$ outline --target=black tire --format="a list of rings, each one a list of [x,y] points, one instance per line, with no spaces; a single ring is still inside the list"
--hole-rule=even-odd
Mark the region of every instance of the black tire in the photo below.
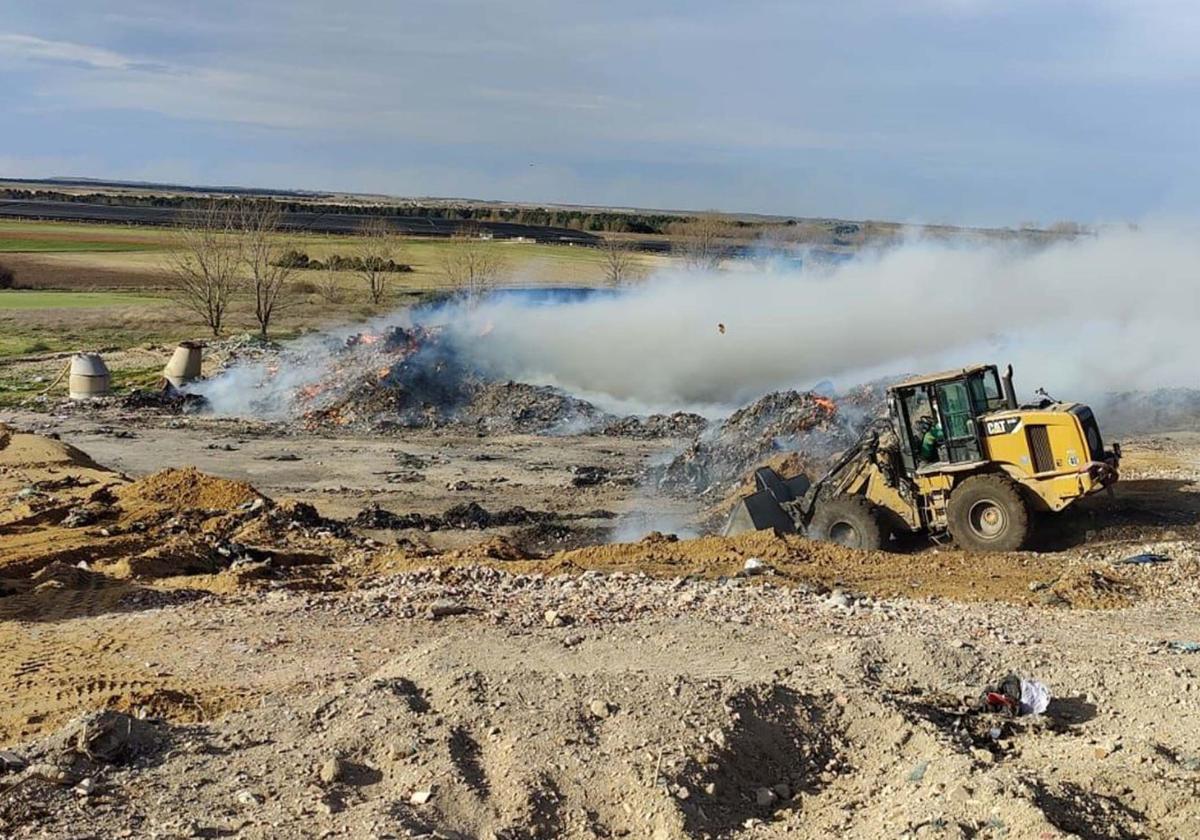
[[[972,551],[1015,551],[1024,545],[1030,533],[1030,509],[1018,486],[1005,475],[988,474],[969,477],[951,492],[947,513],[950,533],[958,547]]]
[[[816,512],[807,530],[807,535],[812,539],[839,544],[847,547],[868,550],[877,550],[881,548],[886,537],[880,517],[875,509],[867,500],[860,497],[838,497],[818,503]]]

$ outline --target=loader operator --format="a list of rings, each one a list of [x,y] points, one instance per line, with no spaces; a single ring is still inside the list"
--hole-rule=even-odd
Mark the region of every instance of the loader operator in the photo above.
[[[938,444],[945,440],[945,436],[941,422],[935,422],[930,416],[926,416],[917,421],[918,430],[922,433],[920,449],[920,458],[925,463],[934,463],[939,460],[938,451]]]

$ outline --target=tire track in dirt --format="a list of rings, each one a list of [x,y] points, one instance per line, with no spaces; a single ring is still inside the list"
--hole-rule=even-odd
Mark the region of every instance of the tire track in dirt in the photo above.
[[[218,686],[197,686],[141,663],[129,640],[94,630],[94,625],[74,629],[69,621],[43,625],[10,624],[0,629],[0,694],[6,701],[0,712],[0,743],[15,743],[54,729],[85,711],[110,707],[133,712],[143,710],[150,715],[180,722],[202,721],[245,703],[250,694]]]

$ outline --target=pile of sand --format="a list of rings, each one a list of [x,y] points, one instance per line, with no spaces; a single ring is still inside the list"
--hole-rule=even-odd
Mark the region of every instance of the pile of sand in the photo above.
[[[60,520],[70,509],[86,505],[127,481],[125,477],[96,463],[82,451],[53,438],[16,431],[0,423],[0,529],[16,529]],[[6,551],[0,547],[0,559],[7,560]]]
[[[41,482],[55,481],[67,473],[90,479],[100,478],[110,483],[124,481],[120,475],[97,464],[86,453],[57,439],[40,435],[19,432],[0,423],[0,494],[11,494]]]
[[[122,502],[135,503],[149,503],[179,509],[232,510],[262,497],[250,484],[211,476],[201,472],[194,467],[166,469],[138,480],[123,488],[119,495]]]

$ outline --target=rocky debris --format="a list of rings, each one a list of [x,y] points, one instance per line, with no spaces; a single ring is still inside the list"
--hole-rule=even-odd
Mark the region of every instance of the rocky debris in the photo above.
[[[738,482],[742,476],[773,456],[783,452],[796,451],[819,463],[854,443],[858,436],[856,423],[840,414],[833,399],[811,392],[783,391],[769,394],[736,412],[721,424],[695,437],[686,448],[655,475],[658,486],[667,491],[703,494],[718,492]]]
[[[601,719],[605,719],[609,717],[615,709],[606,701],[599,699],[592,699],[588,705],[589,711],[593,718]]]
[[[393,459],[397,467],[405,470],[418,471],[426,469],[430,466],[431,460],[403,451],[397,450],[392,453]]]
[[[27,761],[15,752],[8,750],[0,750],[0,775],[13,772],[18,772],[24,769],[28,766]]]
[[[322,783],[328,785],[333,784],[342,780],[346,773],[346,765],[340,758],[335,756],[327,759],[321,763],[318,772],[318,777]]]
[[[430,604],[426,612],[428,618],[435,619],[466,614],[472,611],[472,607],[468,605],[452,599],[439,599]]]
[[[62,526],[66,528],[76,528],[94,524],[106,515],[110,509],[108,505],[92,504],[72,508],[61,521]]]
[[[265,801],[263,796],[249,789],[241,789],[235,795],[235,800],[238,805],[248,808],[262,805]]]
[[[260,821],[272,835],[299,836],[314,827],[352,837],[413,834],[456,836],[644,836],[661,825],[661,837],[1000,836],[1188,836],[1194,784],[1185,674],[1169,663],[1156,671],[1164,686],[1147,694],[1142,674],[1155,663],[1130,637],[1095,630],[1128,621],[1141,633],[1178,619],[1178,603],[1159,613],[1048,615],[1045,610],[941,601],[859,599],[847,610],[828,611],[821,593],[776,585],[774,579],[653,577],[634,572],[551,575],[464,565],[373,577],[354,591],[275,592],[270,599],[234,599],[151,619],[192,633],[181,647],[215,635],[211,646],[180,662],[182,668],[210,662],[221,679],[262,662],[228,644],[230,635],[257,650],[301,690],[272,690],[228,715],[214,716],[154,765],[102,771],[85,794],[74,792],[84,780],[41,782],[36,795],[53,806],[13,820],[10,802],[0,801],[0,828],[12,836],[115,836],[124,829],[194,837]],[[1015,651],[1048,664],[1071,695],[1093,690],[1103,702],[1072,699],[1043,725],[1018,719],[997,736],[952,728],[956,706],[943,706],[928,686],[975,690],[973,676]],[[420,620],[439,598],[475,613],[431,627]],[[1161,735],[1162,704],[1178,700],[1178,734]],[[1136,673],[1119,673],[1111,666],[1116,650],[1136,658]],[[1062,641],[1094,635],[1101,650]],[[587,635],[587,644],[567,644],[568,635]]]
[[[399,514],[388,511],[373,503],[362,509],[348,524],[359,528],[381,530],[396,530],[417,529],[427,531],[437,531],[446,529],[469,530],[482,530],[522,525],[549,526],[562,520],[579,519],[610,519],[616,516],[610,511],[597,510],[580,514],[561,514],[545,511],[531,511],[519,506],[492,512],[473,501],[449,507],[442,515],[417,513]]]
[[[829,607],[840,609],[849,609],[853,604],[853,599],[840,588],[835,588],[830,592],[826,602]]]
[[[609,480],[611,475],[609,470],[603,467],[597,466],[579,466],[572,468],[573,475],[571,481],[572,486],[577,487],[592,487],[603,483]]]
[[[51,791],[57,788],[68,794],[73,787],[76,795],[90,796],[95,790],[95,778],[109,767],[144,764],[149,758],[159,756],[169,743],[169,734],[165,725],[111,710],[86,713],[43,740],[31,746],[26,756],[9,767],[9,771],[23,773],[25,777],[49,784],[42,789],[45,796],[57,796]]]

